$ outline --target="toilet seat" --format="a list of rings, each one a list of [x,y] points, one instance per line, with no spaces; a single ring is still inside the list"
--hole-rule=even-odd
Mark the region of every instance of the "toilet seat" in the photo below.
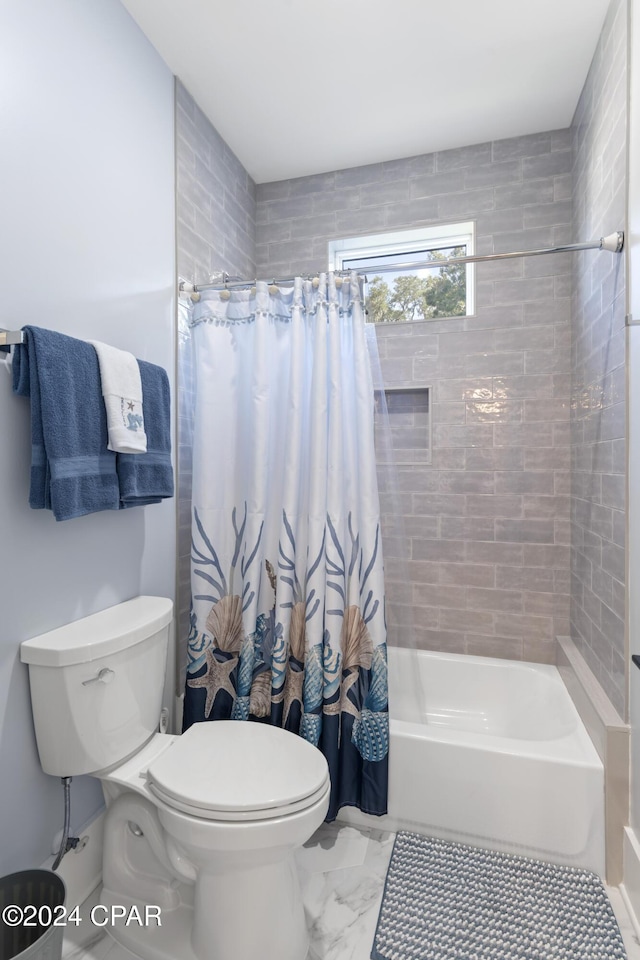
[[[155,784],[151,783],[150,788],[153,795],[167,807],[198,819],[220,822],[244,822],[265,821],[288,816],[308,809],[321,800],[331,787],[328,776],[326,781],[320,789],[310,796],[284,806],[275,808],[271,807],[247,811],[228,810],[222,811],[215,809],[198,807],[164,793]]]
[[[272,819],[292,814],[312,806],[325,795],[330,785],[327,762],[322,753],[311,744],[293,733],[267,724],[236,721],[213,721],[193,724],[181,737],[176,737],[168,748],[149,765],[147,772],[147,784],[151,792],[165,805],[200,819],[222,821],[252,821]]]

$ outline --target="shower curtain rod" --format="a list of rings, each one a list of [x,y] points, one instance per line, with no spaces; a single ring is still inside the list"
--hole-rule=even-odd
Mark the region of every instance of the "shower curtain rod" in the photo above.
[[[394,263],[395,269],[436,268],[451,265],[458,265],[475,262],[483,262],[567,252],[574,252],[592,249],[606,250],[618,254],[624,250],[624,233],[619,231],[605,237],[589,242],[564,245],[534,250],[481,255],[474,255],[437,261]],[[235,287],[252,287],[257,280],[230,280],[220,283],[193,284],[180,278],[178,291],[194,296],[204,289],[225,290]],[[0,328],[0,347],[6,347],[24,343],[23,331],[12,331]],[[270,282],[275,285],[294,282],[295,276],[285,278],[275,278]],[[339,276],[349,276],[352,271],[333,271]],[[360,280],[367,280],[366,275],[358,275]]]
[[[589,242],[563,245],[533,250],[481,255],[471,255],[463,257],[429,261],[393,263],[394,269],[438,268],[451,265],[458,265],[475,262],[484,262],[568,252],[574,252],[592,249],[606,250],[613,253],[621,253],[624,246],[624,233],[619,231],[605,237]],[[230,280],[199,284],[194,284],[181,279],[179,283],[179,291],[188,294],[196,294],[204,290],[225,290],[237,287],[250,287],[256,284],[257,280]],[[291,283],[297,278],[289,277],[286,278],[275,278],[269,282],[274,285]],[[348,276],[352,271],[333,271],[339,276]],[[366,275],[359,275],[359,279],[367,280]]]

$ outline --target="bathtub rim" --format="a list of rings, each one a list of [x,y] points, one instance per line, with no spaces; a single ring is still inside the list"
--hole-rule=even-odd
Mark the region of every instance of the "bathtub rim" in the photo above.
[[[539,739],[511,737],[414,720],[408,720],[394,717],[392,701],[389,709],[390,723],[396,732],[402,735],[420,737],[428,729],[428,738],[437,742],[446,743],[456,742],[469,747],[494,750],[507,755],[524,755],[531,758],[543,757],[582,766],[600,766],[602,759],[557,665],[437,651],[423,650],[405,647],[390,647],[397,652],[388,659],[392,660],[401,650],[400,656],[409,660],[413,655],[427,661],[458,663],[493,670],[535,674],[552,682],[554,688],[561,693],[573,721],[572,729],[557,737]],[[572,746],[577,746],[581,755],[580,760],[571,755]]]

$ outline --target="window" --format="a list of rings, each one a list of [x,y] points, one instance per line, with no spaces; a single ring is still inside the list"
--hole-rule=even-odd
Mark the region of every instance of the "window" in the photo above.
[[[336,270],[354,269],[368,277],[365,291],[368,322],[381,323],[437,319],[470,315],[474,311],[473,294],[474,269],[472,264],[430,267],[424,264],[470,255],[474,253],[474,222],[466,222],[407,231],[329,241],[329,268]]]

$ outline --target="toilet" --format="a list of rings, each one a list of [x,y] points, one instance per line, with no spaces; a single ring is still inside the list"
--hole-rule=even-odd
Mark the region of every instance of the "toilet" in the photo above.
[[[173,605],[167,598],[141,596],[21,643],[21,660],[29,665],[32,706],[40,760],[44,772],[60,778],[90,773],[101,780],[106,803],[101,904],[136,909],[141,917],[152,917],[148,925],[130,921],[130,913],[105,929],[121,944],[144,960],[305,960],[308,938],[294,853],[323,822],[328,808],[330,787],[328,764],[320,751],[299,736],[264,723],[236,721],[199,722],[179,737],[160,730],[164,678]]]

